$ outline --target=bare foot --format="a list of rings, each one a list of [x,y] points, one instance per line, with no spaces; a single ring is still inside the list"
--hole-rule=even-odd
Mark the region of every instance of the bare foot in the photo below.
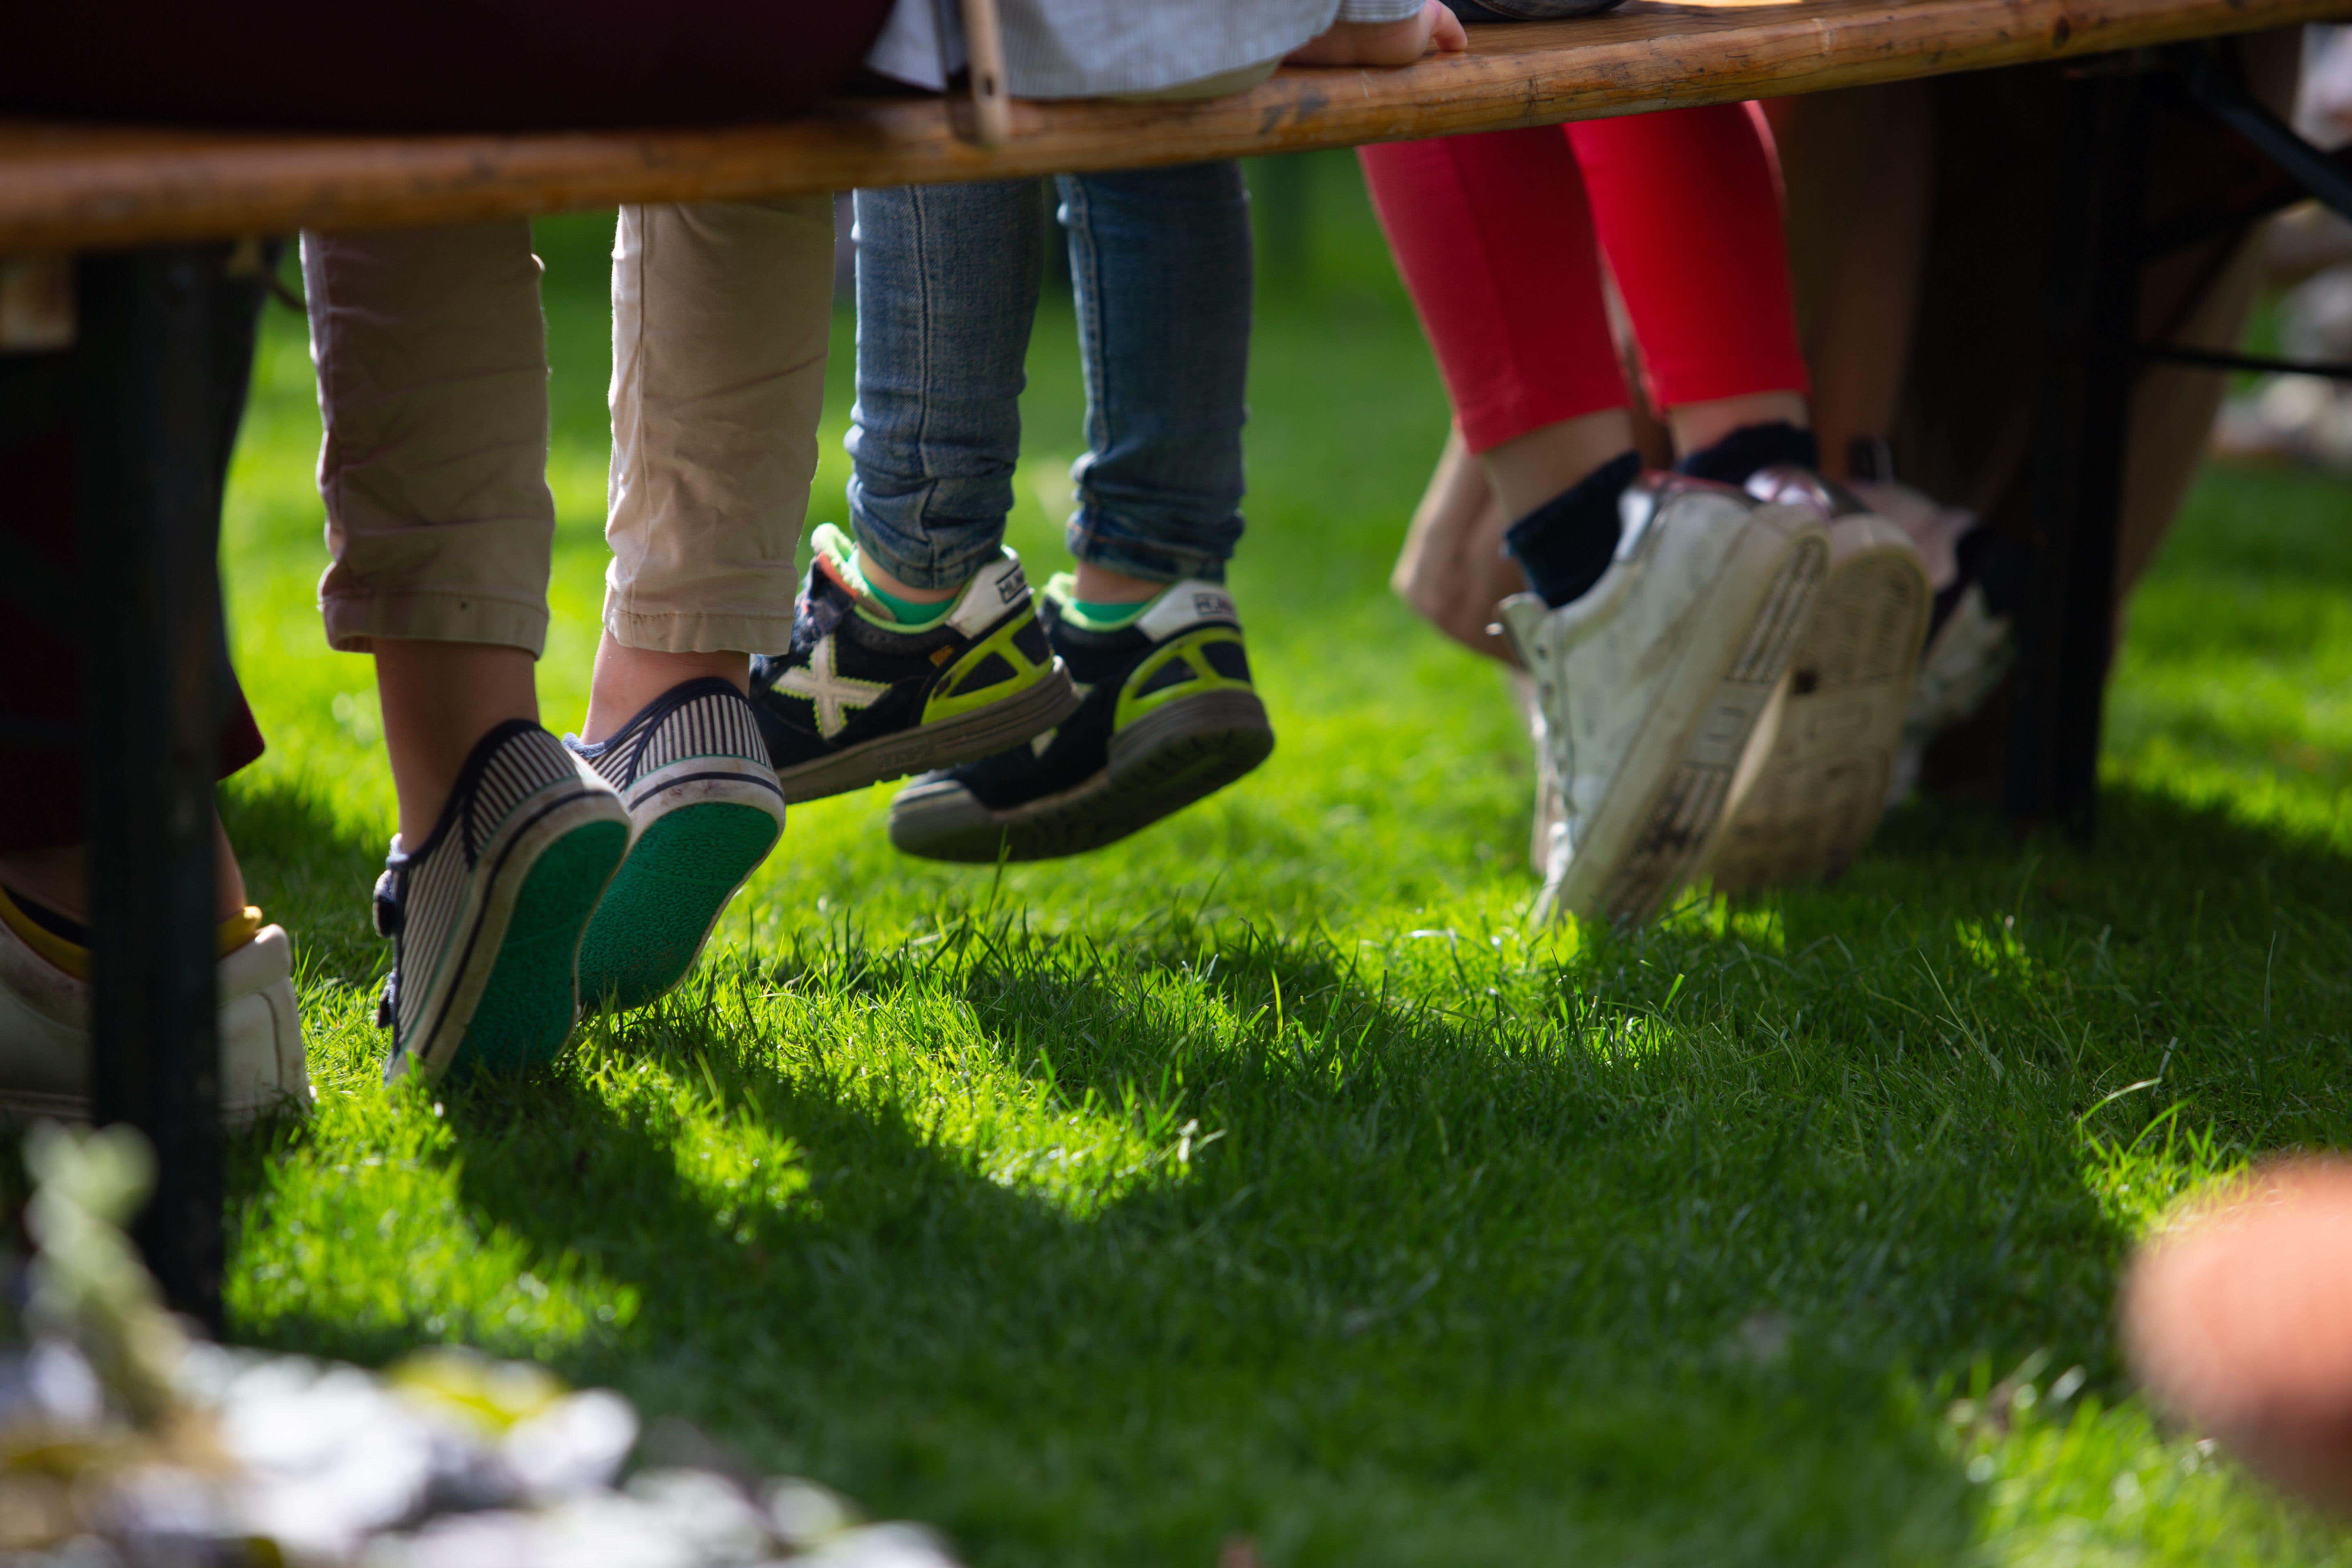
[[[1286,56],[1285,64],[1311,67],[1401,67],[1413,64],[1430,52],[1460,52],[1467,49],[1467,35],[1460,20],[1438,0],[1426,0],[1419,16],[1401,21],[1383,23],[1340,22]]]

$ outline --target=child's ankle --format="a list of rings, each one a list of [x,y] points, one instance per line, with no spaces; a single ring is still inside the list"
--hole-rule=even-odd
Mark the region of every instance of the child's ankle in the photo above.
[[[1532,590],[1554,609],[1573,600],[1593,587],[1608,569],[1620,539],[1620,500],[1642,470],[1638,453],[1627,451],[1514,523],[1506,533],[1505,548],[1526,576]]]
[[[962,590],[962,583],[942,589],[908,585],[877,564],[861,549],[855,552],[851,563],[864,591],[901,624],[924,626],[939,619]]]
[[[1169,584],[1116,571],[1091,562],[1079,562],[1071,579],[1072,598],[1089,605],[1131,605],[1145,604],[1163,592]]]
[[[610,738],[647,705],[685,681],[711,677],[727,679],[740,690],[748,692],[750,655],[742,652],[677,652],[633,647],[616,641],[608,630],[599,643],[588,710],[583,723],[582,739],[591,745]]]

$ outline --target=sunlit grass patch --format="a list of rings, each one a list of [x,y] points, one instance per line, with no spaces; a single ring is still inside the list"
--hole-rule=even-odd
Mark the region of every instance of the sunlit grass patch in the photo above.
[[[2117,1362],[2111,1298],[2128,1248],[2182,1198],[2275,1150],[2350,1142],[2352,626],[2333,605],[2352,570],[2338,481],[2215,472],[2134,607],[2114,703],[2101,841],[2084,851],[1955,806],[1906,807],[1841,883],[1738,903],[1693,896],[1647,932],[1531,928],[1526,747],[1496,670],[1423,630],[1384,592],[1386,568],[1444,430],[1425,349],[1389,280],[1344,163],[1312,192],[1349,256],[1263,298],[1252,393],[1250,529],[1234,578],[1278,749],[1247,782],[1108,853],[998,871],[908,861],[882,835],[887,788],[794,808],[782,848],[728,910],[696,975],[657,1008],[586,1026],[562,1062],[530,1079],[386,1090],[373,1010],[385,957],[365,906],[393,823],[367,664],[320,641],[314,407],[298,331],[273,321],[230,505],[228,563],[240,662],[273,749],[228,791],[228,816],[260,900],[296,934],[319,1114],[238,1143],[229,1310],[240,1338],[369,1359],[442,1338],[541,1358],[895,1514],[939,1522],[977,1563],[1207,1563],[1237,1533],[1278,1564],[2340,1563],[2345,1550],[2190,1441],[2156,1429]],[[588,219],[550,231],[557,628],[539,674],[549,724],[577,725],[602,591],[604,240]],[[1079,412],[1070,320],[1049,304],[1035,342],[1013,540],[1037,579],[1055,569]],[[848,330],[842,322],[812,517],[839,519]]]

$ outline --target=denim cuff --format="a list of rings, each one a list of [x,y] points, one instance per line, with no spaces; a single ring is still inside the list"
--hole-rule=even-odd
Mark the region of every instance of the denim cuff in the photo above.
[[[1208,527],[1140,529],[1083,509],[1074,513],[1066,530],[1066,544],[1075,559],[1121,574],[1154,582],[1171,583],[1190,579],[1221,584],[1244,525],[1238,513]]]
[[[946,481],[928,481],[898,494],[879,495],[854,474],[848,497],[851,531],[864,557],[908,587],[935,590],[961,587],[1001,551],[1012,495],[1009,480],[983,479],[953,486],[959,492],[982,488],[986,494],[960,496],[978,516],[942,515],[941,490],[950,488]]]

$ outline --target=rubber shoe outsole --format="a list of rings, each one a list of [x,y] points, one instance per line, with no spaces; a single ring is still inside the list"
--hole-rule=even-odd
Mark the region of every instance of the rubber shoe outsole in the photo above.
[[[1027,742],[1068,720],[1083,700],[1066,668],[1057,659],[1053,668],[1022,692],[954,718],[918,725],[847,747],[837,752],[776,772],[787,803],[794,805],[915,774],[976,762]]]
[[[486,913],[475,938],[497,942],[498,956],[446,1059],[419,1063],[428,1072],[467,1074],[478,1072],[516,1073],[548,1065],[556,1058],[572,1031],[577,1013],[576,964],[583,935],[602,894],[628,847],[629,826],[620,819],[585,822],[565,833],[540,852],[501,921]]]
[[[1888,525],[1888,538],[1866,538],[1833,553],[1828,577],[1754,749],[1753,774],[1735,783],[1734,802],[1709,858],[1708,877],[1717,891],[1734,894],[1836,878],[1859,857],[1883,816],[1896,763],[1933,595],[1916,552]]]
[[[1828,569],[1829,543],[1822,525],[1790,509],[1767,507],[1754,514],[1719,582],[1688,616],[1698,633],[1680,650],[1668,697],[1659,701],[1593,820],[1590,834],[1557,880],[1548,882],[1535,907],[1538,924],[1566,915],[1599,918],[1624,930],[1645,924],[1685,885],[1712,841],[1748,742],[1788,666]]]
[[[1251,691],[1223,691],[1171,703],[1112,736],[1105,768],[1069,789],[1003,810],[990,809],[958,781],[947,778],[920,782],[898,795],[888,819],[891,841],[902,853],[964,864],[1047,859],[1087,852],[1124,838],[1225,787],[1255,769],[1273,752],[1275,738],[1261,700]]]
[[[607,889],[581,946],[578,993],[583,1009],[630,1009],[646,1005],[671,990],[690,971],[727,901],[781,840],[782,825],[772,812],[752,805],[719,800],[679,807],[655,820],[638,837]]]

